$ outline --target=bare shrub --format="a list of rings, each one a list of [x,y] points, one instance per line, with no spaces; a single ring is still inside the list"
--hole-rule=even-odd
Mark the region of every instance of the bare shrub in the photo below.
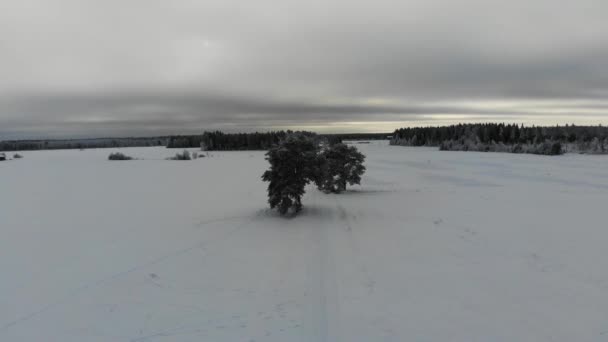
[[[115,160],[113,161],[120,160],[132,160],[133,158],[124,154],[119,152],[114,152],[116,153],[111,153],[108,158],[108,160]]]

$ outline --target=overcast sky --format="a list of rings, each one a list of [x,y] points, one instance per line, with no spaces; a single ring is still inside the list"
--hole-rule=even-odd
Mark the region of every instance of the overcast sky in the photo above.
[[[200,132],[204,130],[247,131],[292,128],[326,132],[390,131],[403,126],[489,121],[518,122],[533,124],[608,124],[608,0],[557,1],[553,0],[242,0],[0,0],[0,138],[150,135]]]

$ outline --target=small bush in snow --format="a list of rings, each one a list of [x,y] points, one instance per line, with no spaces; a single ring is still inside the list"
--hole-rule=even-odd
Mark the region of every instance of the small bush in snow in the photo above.
[[[124,154],[119,152],[114,152],[116,153],[111,153],[108,158],[110,160],[132,160],[133,158]]]
[[[182,153],[178,153],[173,157],[167,158],[170,160],[191,160],[191,156],[189,152],[186,150],[185,149]]]
[[[13,157],[15,159],[19,159],[23,158],[23,156],[17,153],[18,154],[14,154]]]

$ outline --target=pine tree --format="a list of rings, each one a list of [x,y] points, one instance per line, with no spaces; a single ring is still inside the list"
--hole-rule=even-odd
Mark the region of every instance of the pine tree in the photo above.
[[[278,208],[279,214],[285,215],[292,207],[296,213],[302,209],[301,198],[305,191],[305,186],[312,181],[317,181],[319,177],[319,172],[320,168],[318,154],[318,145],[316,141],[302,134],[295,133],[289,135],[277,146],[270,149],[266,154],[266,159],[270,164],[270,169],[265,172],[262,176],[263,180],[269,182],[268,189],[268,201],[271,208]]]
[[[321,153],[322,175],[317,182],[318,188],[323,191],[330,192],[339,193],[346,190],[346,185],[360,184],[361,176],[366,169],[363,163],[365,159],[364,155],[358,151],[356,147],[339,143],[329,147]]]

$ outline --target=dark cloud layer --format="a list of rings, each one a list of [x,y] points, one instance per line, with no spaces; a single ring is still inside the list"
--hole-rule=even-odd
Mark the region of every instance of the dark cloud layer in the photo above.
[[[387,131],[399,126],[489,120],[535,123],[608,123],[608,2],[587,0],[561,4],[546,0],[527,1],[467,0],[456,1],[422,0],[406,1],[294,1],[175,1],[5,0],[0,5],[0,137],[141,135],[196,132],[207,128],[233,131],[299,127],[327,131]]]

